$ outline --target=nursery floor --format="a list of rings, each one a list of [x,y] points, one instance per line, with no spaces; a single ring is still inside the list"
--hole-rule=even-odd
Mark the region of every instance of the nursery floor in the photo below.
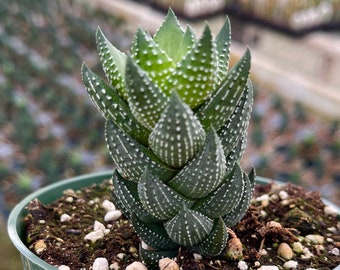
[[[290,184],[283,186],[277,186],[271,184],[264,186],[256,186],[252,203],[244,218],[232,229],[243,243],[243,255],[241,259],[228,260],[225,256],[196,258],[190,253],[182,249],[176,260],[182,269],[241,269],[240,260],[244,262],[249,267],[246,269],[256,269],[264,265],[276,265],[282,267],[288,260],[298,263],[296,269],[305,269],[312,268],[320,270],[332,269],[340,264],[339,250],[340,246],[340,223],[335,216],[325,214],[324,205],[317,192],[306,192],[301,188]],[[32,251],[40,249],[39,257],[56,266],[66,265],[73,269],[91,269],[94,260],[98,257],[106,257],[113,269],[123,269],[134,261],[139,260],[138,252],[139,240],[128,221],[122,218],[117,221],[108,223],[103,220],[106,211],[101,205],[105,199],[110,199],[109,184],[74,191],[68,190],[62,198],[50,205],[44,206],[35,201],[30,207],[31,214],[26,218],[28,233],[28,245]],[[104,238],[93,243],[84,240],[84,236],[93,230],[93,225],[95,220],[104,224],[110,231]],[[300,242],[304,249],[295,247],[292,258],[282,258],[286,256],[277,256],[278,246],[282,243],[287,243],[291,248],[296,242]],[[60,216],[65,213],[71,217],[71,221],[61,222]],[[317,240],[312,240],[311,236],[305,237],[312,234]],[[270,221],[277,221],[273,225]]]

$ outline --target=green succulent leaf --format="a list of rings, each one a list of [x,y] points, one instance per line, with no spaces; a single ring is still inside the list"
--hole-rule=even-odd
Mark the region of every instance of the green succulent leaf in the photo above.
[[[160,250],[147,250],[140,247],[139,252],[141,258],[148,268],[147,269],[153,270],[157,270],[160,268],[159,267],[158,263],[160,259],[165,258],[174,258],[176,257],[178,253],[178,249]]]
[[[223,251],[226,246],[228,238],[228,236],[227,229],[223,220],[221,217],[214,219],[214,223],[213,228],[211,232],[202,242],[197,245],[190,248],[191,250],[200,254],[204,256],[215,256],[219,255]]]
[[[205,215],[211,218],[216,218],[220,216],[223,216],[232,211],[234,207],[238,204],[242,196],[243,190],[244,181],[242,173],[242,170],[238,164],[236,164],[235,169],[222,185],[206,197],[201,200],[197,202],[193,209],[200,212]]]
[[[159,222],[160,220],[149,214],[143,207],[139,199],[138,195],[137,184],[131,181],[126,180],[121,176],[117,170],[114,170],[112,178],[114,188],[112,192],[116,202],[120,203],[119,207],[123,211],[126,216],[130,217],[135,214],[137,218],[143,222],[148,223],[153,222]]]
[[[240,139],[226,157],[226,175],[227,175],[233,170],[236,163],[239,163],[244,153],[246,144],[246,136],[240,138]]]
[[[218,132],[233,112],[246,87],[248,80],[250,68],[250,52],[248,48],[244,55],[239,61],[228,73],[225,80],[221,84],[211,98],[204,103],[197,111],[196,114],[202,124],[206,130],[212,125]]]
[[[160,87],[171,73],[174,71],[175,65],[171,58],[156,44],[150,35],[144,31],[140,28],[138,28],[131,50],[132,52],[132,57],[137,64],[145,71],[153,82]]]
[[[150,132],[137,121],[132,114],[127,104],[120,96],[117,91],[109,86],[98,76],[88,68],[86,64],[84,63],[81,70],[82,80],[89,95],[95,105],[105,118],[110,119],[126,133],[132,136],[137,140],[143,144],[147,144],[148,139]]]
[[[163,23],[156,33],[153,38],[156,43],[158,44],[161,49],[165,51],[168,56],[176,63],[185,55],[194,42],[194,36],[192,31],[188,31],[184,33],[172,9],[169,9],[168,13]]]
[[[171,249],[175,249],[178,248],[178,244],[172,241],[167,234],[162,223],[146,223],[138,219],[137,215],[133,214],[132,214],[130,218],[132,224],[134,228],[134,229],[138,235],[146,244],[154,249],[161,250]]]
[[[128,97],[128,102],[132,113],[141,124],[148,129],[151,130],[155,125],[158,121],[160,116],[167,104],[169,99],[158,87],[158,86],[151,81],[146,72],[145,72],[133,61],[131,57],[128,57],[126,65],[126,81]]]
[[[226,76],[229,66],[230,55],[231,37],[231,31],[230,22],[228,17],[226,17],[224,24],[219,32],[216,37],[215,42],[216,40],[216,45],[218,57],[218,71],[217,82],[220,83]]]
[[[176,192],[157,178],[157,177],[151,174],[148,169],[145,169],[144,173],[142,174],[138,184],[138,194],[141,202],[144,208],[153,216],[158,219],[162,220],[166,220],[172,218],[181,208],[183,203],[190,206],[194,203],[187,199]]]
[[[235,225],[243,217],[249,206],[249,205],[252,195],[255,183],[255,173],[254,169],[250,172],[249,176],[245,173],[243,171],[244,187],[243,193],[241,199],[234,209],[226,215],[222,217],[227,227],[231,227]]]
[[[218,137],[215,131],[212,129],[208,132],[203,149],[198,155],[185,166],[183,168],[168,184],[171,187],[187,197],[196,199],[204,197],[216,188],[223,180],[226,167],[226,162],[222,146]]]
[[[190,209],[184,204],[182,208],[177,215],[168,221],[164,223],[165,229],[172,240],[177,243],[184,246],[192,246],[197,244],[203,240],[211,232],[213,225],[213,220],[198,212]]]
[[[248,83],[247,88],[244,92],[236,107],[234,111],[225,124],[218,133],[222,143],[225,155],[228,155],[235,145],[239,140],[246,132],[249,122],[251,114],[253,101],[253,88],[251,83],[249,79]]]
[[[112,158],[118,168],[119,173],[126,179],[132,181],[137,182],[147,166],[155,175],[157,175],[164,181],[173,177],[176,172],[175,170],[168,167],[161,162],[150,150],[127,134],[111,121],[107,119],[105,132],[107,144]]]
[[[170,99],[169,103],[162,114],[158,122],[149,136],[149,143],[150,147],[157,157],[170,167],[179,168],[186,164],[190,160],[200,151],[204,143],[205,137],[205,132],[200,123],[186,104],[182,102],[179,96],[174,92]]]
[[[120,95],[122,97],[126,100],[127,98],[125,90],[125,84],[124,79],[126,58],[126,54],[122,52],[110,43],[104,35],[100,28],[98,27],[96,32],[96,36],[97,48],[103,68],[107,78],[111,85],[116,88]]]
[[[166,93],[170,93],[175,89],[185,103],[194,108],[201,104],[211,93],[215,86],[216,72],[217,66],[218,64],[215,45],[210,28],[207,24],[202,36],[188,53],[184,57],[182,61],[178,63],[173,73],[168,77],[163,89]]]

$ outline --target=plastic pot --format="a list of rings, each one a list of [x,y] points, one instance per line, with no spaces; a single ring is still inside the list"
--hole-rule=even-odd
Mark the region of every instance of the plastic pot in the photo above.
[[[104,171],[99,173],[89,174],[64,180],[50,185],[40,189],[23,199],[10,213],[7,226],[9,236],[12,242],[19,252],[20,254],[24,270],[57,270],[57,268],[45,262],[29,250],[25,244],[26,238],[25,231],[24,218],[28,213],[26,207],[32,199],[38,198],[43,204],[47,204],[51,203],[63,195],[63,191],[67,189],[72,189],[77,190],[95,183],[100,183],[105,179],[109,179],[112,175],[112,171]],[[266,184],[272,181],[268,179],[260,177],[257,177],[257,184]],[[340,216],[340,208],[329,202],[325,201],[326,204],[331,205],[336,209]],[[340,270],[340,264],[339,266],[332,270]]]

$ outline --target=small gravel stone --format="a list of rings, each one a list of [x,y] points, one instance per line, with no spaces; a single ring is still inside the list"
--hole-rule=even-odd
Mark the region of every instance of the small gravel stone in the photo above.
[[[93,230],[96,231],[100,230],[104,231],[106,229],[104,225],[100,222],[99,221],[95,221],[94,223],[94,227]]]
[[[119,270],[120,268],[119,264],[117,263],[119,262],[115,262],[109,266],[110,269],[115,270]]]
[[[337,210],[333,207],[329,205],[324,207],[324,212],[325,214],[330,216],[334,216],[334,217],[338,215],[338,214]]]
[[[58,267],[58,270],[70,270],[70,267],[65,265],[62,265]]]
[[[109,270],[109,266],[108,261],[107,259],[103,257],[98,257],[100,258],[96,258],[93,264],[92,269],[95,270]]]
[[[333,255],[338,256],[340,255],[340,252],[338,248],[333,248],[331,251],[332,256]]]
[[[60,217],[60,222],[63,222],[61,223],[66,222],[71,220],[71,216],[67,214],[62,214]]]
[[[312,234],[305,236],[305,240],[307,243],[318,244],[323,244],[324,242],[324,237],[320,235],[315,235]]]
[[[134,262],[127,266],[125,270],[147,270],[147,268],[143,263],[139,262],[135,261],[137,262]]]
[[[289,195],[286,191],[282,190],[279,192],[279,196],[281,200],[285,200],[289,198]]]
[[[103,230],[95,230],[97,231],[93,231],[87,234],[84,238],[85,240],[89,240],[93,243],[100,239],[102,239],[104,237],[104,233]]]
[[[269,200],[270,198],[268,194],[265,194],[261,196],[256,198],[256,201],[261,202],[261,204],[264,208],[265,207],[269,205]]]
[[[106,201],[105,199],[102,203],[102,207],[106,210],[108,211],[112,211],[116,210],[116,208],[113,202],[110,201],[106,199]]]
[[[304,252],[304,246],[299,242],[294,242],[292,245],[293,251],[298,254],[300,254]]]
[[[65,201],[71,203],[73,202],[74,198],[70,196],[66,198]]]
[[[107,222],[111,221],[115,221],[121,218],[122,214],[123,213],[119,210],[113,210],[115,211],[110,211],[105,214],[104,219]]]
[[[178,270],[180,269],[178,264],[173,260],[167,257],[165,258],[163,258],[159,260],[159,269],[162,270]]]
[[[292,259],[294,255],[294,253],[291,247],[286,243],[281,243],[278,248],[277,253],[277,254],[283,258],[283,259],[288,260]]]
[[[246,263],[246,262],[241,260],[241,261],[238,262],[238,268],[241,270],[247,270],[248,268],[247,264]]]
[[[195,253],[193,254],[195,261],[201,261],[203,257],[202,256],[201,254]]]
[[[119,253],[116,255],[119,260],[123,260],[126,255],[125,253]]]
[[[257,269],[259,270],[278,270],[280,269],[276,266],[261,266],[261,267]]]
[[[285,262],[283,266],[285,269],[297,269],[298,265],[298,262],[296,261],[290,260],[286,262]]]
[[[44,241],[45,240],[39,240],[35,243],[34,248],[35,252],[39,255],[43,253],[46,250],[47,246]]]
[[[310,251],[309,249],[305,247],[303,250],[304,254],[301,255],[301,258],[307,260],[313,257],[314,256]]]

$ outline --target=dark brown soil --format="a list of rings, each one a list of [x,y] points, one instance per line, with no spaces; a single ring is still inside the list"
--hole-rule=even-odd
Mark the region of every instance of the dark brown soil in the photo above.
[[[312,257],[303,259],[303,254],[294,253],[292,260],[298,263],[297,269],[305,269],[312,268],[321,270],[332,269],[340,264],[340,256],[336,254],[340,247],[340,227],[339,218],[331,215],[325,215],[324,205],[317,192],[307,192],[301,188],[290,184],[279,186],[270,184],[265,186],[256,186],[252,203],[244,218],[232,229],[243,244],[243,257],[239,259],[228,259],[224,256],[214,257],[204,257],[198,260],[190,253],[182,249],[176,259],[180,267],[185,270],[193,269],[197,270],[212,269],[240,269],[238,265],[240,260],[244,261],[250,269],[256,269],[264,265],[277,265],[280,270],[287,260],[277,255],[277,251],[279,244],[284,242],[290,245],[298,241],[314,255]],[[91,269],[94,260],[98,257],[106,257],[109,263],[119,265],[121,270],[134,261],[140,260],[137,251],[139,247],[139,240],[128,221],[123,218],[117,221],[108,223],[103,220],[106,211],[100,204],[106,199],[110,199],[110,186],[107,182],[103,185],[93,186],[76,192],[68,191],[62,198],[50,205],[44,206],[37,201],[33,201],[29,207],[30,214],[26,217],[28,245],[33,252],[40,246],[42,251],[38,256],[54,266],[66,265],[72,269]],[[94,243],[84,240],[84,236],[93,230],[93,224],[96,219],[110,229],[110,233]],[[324,241],[318,244],[308,243],[303,238],[307,235],[318,235],[324,237]],[[67,222],[61,222],[60,217],[64,212],[71,216],[71,220]],[[283,227],[270,225],[270,220],[280,223]],[[259,200],[263,194],[268,194],[270,199]],[[287,199],[282,199],[282,195],[288,195]],[[281,190],[287,191],[283,194],[279,195]],[[117,255],[124,252],[124,257]]]

